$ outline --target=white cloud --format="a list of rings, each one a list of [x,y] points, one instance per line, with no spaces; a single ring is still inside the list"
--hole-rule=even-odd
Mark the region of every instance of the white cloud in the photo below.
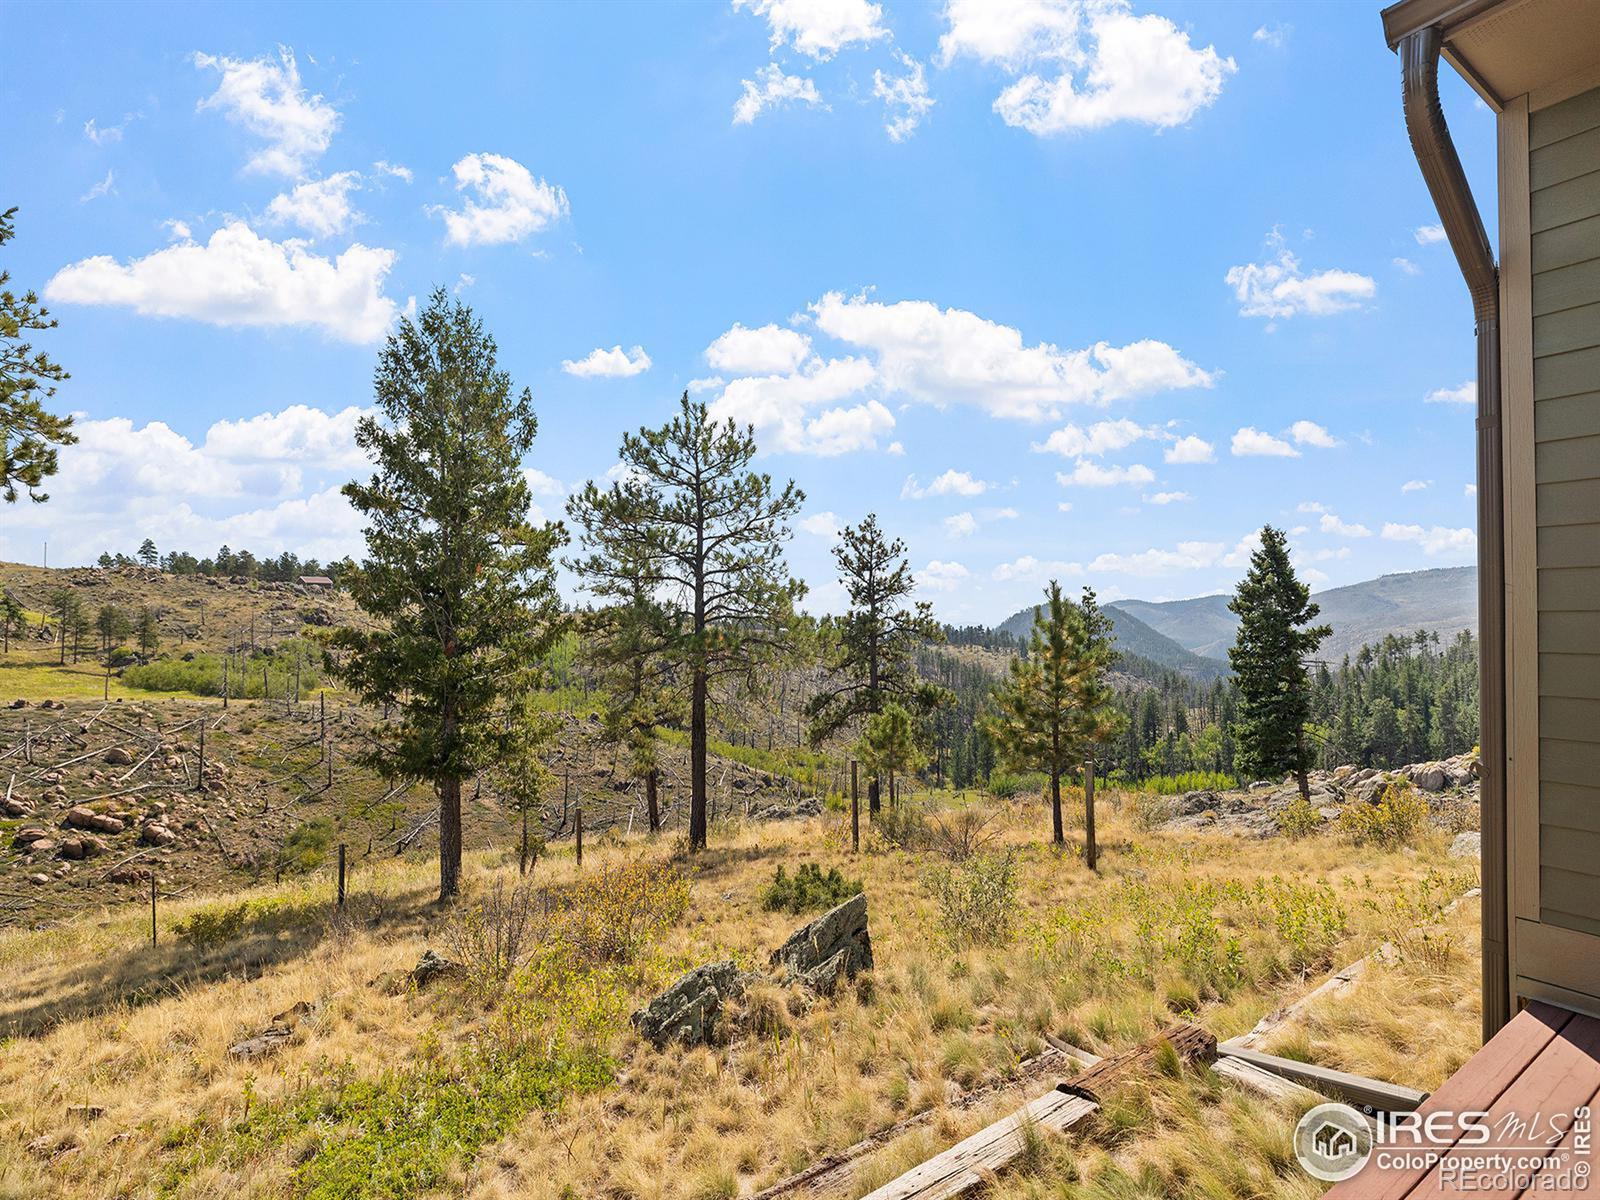
[[[93,186],[80,197],[80,203],[90,201],[114,193],[114,171],[109,168],[104,178]]]
[[[1098,487],[1126,485],[1143,485],[1154,481],[1155,475],[1148,467],[1138,464],[1123,466],[1106,466],[1087,460],[1079,459],[1071,473],[1056,472],[1056,481],[1062,486],[1075,486]]]
[[[1300,569],[1299,573],[1304,583],[1314,587],[1324,585],[1330,582],[1332,578],[1325,572],[1313,566]]]
[[[1475,484],[1469,483],[1464,485],[1463,494],[1469,498],[1475,498],[1477,494],[1477,489]]]
[[[882,23],[882,7],[867,0],[733,0],[733,9],[747,8],[754,14],[766,19],[770,32],[770,47],[774,49],[787,44],[797,51],[814,59],[827,60],[844,47],[889,38],[891,33]]]
[[[1415,276],[1421,274],[1421,268],[1413,261],[1402,256],[1397,256],[1392,259],[1392,265],[1408,276]]]
[[[751,124],[763,110],[799,102],[810,107],[822,106],[822,98],[813,81],[805,77],[786,75],[778,65],[774,63],[756,71],[756,79],[741,80],[743,91],[733,108],[733,125]]]
[[[344,231],[361,218],[350,203],[349,194],[361,186],[361,175],[354,171],[343,171],[319,180],[298,184],[290,192],[277,195],[268,205],[267,214],[275,221],[296,224],[316,236],[325,237]]]
[[[916,583],[921,590],[936,592],[946,592],[955,590],[971,576],[970,570],[960,562],[950,561],[930,560],[916,576]]]
[[[954,538],[970,536],[978,530],[978,521],[971,512],[963,512],[945,518],[943,524],[945,535]]]
[[[1477,401],[1476,380],[1469,380],[1454,388],[1439,388],[1428,393],[1424,399],[1426,403],[1435,404],[1475,405]]]
[[[1427,245],[1439,243],[1446,240],[1446,233],[1442,224],[1432,224],[1417,227],[1414,231],[1414,238],[1418,245]]]
[[[351,406],[332,414],[297,403],[277,412],[263,413],[251,418],[218,421],[211,426],[200,449],[204,455],[229,463],[280,462],[302,467],[358,472],[370,466],[366,455],[355,443],[356,422],[369,411]]]
[[[1427,489],[1431,484],[1431,480],[1412,479],[1402,484],[1401,489],[1402,494],[1410,493]]]
[[[1162,506],[1190,501],[1192,498],[1189,493],[1182,491],[1163,491],[1144,497],[1145,502],[1153,505]]]
[[[983,516],[989,520],[1014,520],[1020,517],[1020,511],[1013,507],[1006,506],[983,510]]]
[[[1155,548],[1132,554],[1103,553],[1089,563],[1089,571],[1142,576],[1155,576],[1208,568],[1215,564],[1226,548],[1221,542],[1185,541],[1170,550]]]
[[[584,378],[627,378],[643,373],[651,367],[652,361],[641,346],[636,345],[629,351],[624,351],[620,344],[609,349],[597,348],[580,360],[564,360],[561,367],[565,373]]]
[[[1252,41],[1275,48],[1281,48],[1286,42],[1291,27],[1280,25],[1262,25],[1255,30],[1252,35]]]
[[[1426,529],[1419,525],[1391,523],[1384,524],[1381,536],[1387,540],[1418,544],[1427,556],[1447,555],[1460,556],[1476,550],[1476,539],[1474,531],[1469,528],[1449,528],[1436,525]]]
[[[1259,530],[1254,530],[1240,539],[1232,549],[1217,562],[1219,566],[1239,568],[1248,565],[1253,554],[1260,548],[1261,538]]]
[[[1057,512],[1065,513],[1072,511],[1074,505],[1069,501],[1061,501],[1057,503]]]
[[[810,308],[821,332],[876,354],[879,378],[886,390],[940,406],[950,403],[969,403],[996,416],[1029,420],[1054,419],[1064,405],[1076,403],[1103,404],[1167,390],[1211,386],[1214,376],[1193,365],[1167,344],[1147,339],[1116,348],[1102,341],[1089,349],[1064,351],[1049,343],[1025,346],[1020,331],[959,309],[942,309],[928,301],[903,301],[887,304],[831,291]]]
[[[378,160],[372,164],[372,170],[382,176],[397,178],[408,184],[412,183],[414,176],[411,169],[402,165],[393,164],[385,160]]]
[[[1215,457],[1213,444],[1191,434],[1181,438],[1164,452],[1164,461],[1170,464],[1201,464],[1213,462]]]
[[[346,341],[368,343],[381,339],[397,313],[395,302],[382,294],[383,283],[395,259],[394,251],[354,244],[335,258],[321,257],[296,241],[277,243],[259,236],[237,219],[214,232],[206,245],[186,240],[123,264],[108,256],[96,256],[61,268],[46,286],[46,296],[55,302],[125,306],[147,316],[184,317],[222,326],[313,326]]]
[[[1371,277],[1340,269],[1328,269],[1307,274],[1302,271],[1297,257],[1284,245],[1282,237],[1275,232],[1268,239],[1269,247],[1278,249],[1277,257],[1266,262],[1234,266],[1226,274],[1225,281],[1234,291],[1242,316],[1277,318],[1286,318],[1298,315],[1325,316],[1354,309],[1376,293],[1376,283]]]
[[[838,537],[840,530],[840,523],[835,513],[831,511],[823,511],[802,518],[798,523],[802,531],[831,540]]]
[[[569,488],[558,479],[535,467],[526,467],[523,472],[531,493],[535,496],[550,498],[567,496]]]
[[[1312,501],[1305,501],[1298,504],[1296,511],[1301,513],[1316,514],[1325,513],[1329,511],[1325,505],[1320,502]]]
[[[1149,431],[1127,418],[1094,423],[1086,431],[1073,423],[1051,433],[1044,443],[1032,443],[1034,452],[1050,452],[1073,458],[1095,456],[1122,449],[1141,439],[1151,436]]]
[[[1309,420],[1298,420],[1291,426],[1290,435],[1296,444],[1320,448],[1331,448],[1340,444],[1325,428]]]
[[[875,379],[871,362],[854,357],[824,361],[814,356],[795,373],[745,377],[731,380],[707,407],[713,419],[752,425],[762,436],[763,449],[830,456],[877,447],[877,438],[894,427],[894,416],[876,399],[846,407],[838,403],[862,391]]]
[[[215,92],[198,103],[199,110],[216,109],[267,144],[246,163],[249,170],[295,177],[326,151],[339,122],[339,113],[319,95],[308,95],[302,85],[294,55],[287,49],[281,49],[278,61],[264,57],[247,61],[198,53],[192,57],[197,69],[215,69],[222,75]]]
[[[956,495],[969,497],[983,494],[992,487],[988,482],[974,477],[968,472],[952,468],[946,470],[925,487],[919,484],[915,475],[909,475],[902,486],[901,499],[918,499]]]
[[[170,240],[187,241],[191,239],[192,235],[190,227],[186,222],[176,219],[170,219],[162,222],[162,227],[168,231]]]
[[[1236,456],[1299,457],[1299,451],[1282,439],[1252,427],[1241,427],[1233,436],[1231,444],[1231,453]]]
[[[1362,524],[1345,522],[1334,513],[1324,512],[1320,515],[1319,526],[1321,532],[1347,538],[1365,538],[1371,536],[1371,530]]]
[[[1227,77],[1237,69],[1233,59],[1221,57],[1211,45],[1199,50],[1171,20],[1155,14],[1135,15],[1125,0],[951,0],[945,9],[949,29],[940,37],[939,62],[945,66],[966,55],[1013,73],[1027,72],[1002,91],[993,108],[1007,124],[1044,136],[1132,121],[1159,127],[1180,126],[1217,99]]]
[[[901,142],[909,138],[935,103],[929,93],[923,64],[902,52],[897,52],[896,56],[907,71],[904,75],[887,75],[881,70],[874,70],[873,96],[884,101],[886,112],[885,130],[892,141]]]
[[[897,457],[904,456],[905,452],[903,444],[898,441],[892,441],[885,449],[886,454]]]
[[[1081,576],[1083,569],[1080,563],[1057,560],[1042,560],[1030,555],[1024,555],[1011,562],[999,564],[991,571],[991,578],[1001,582],[1036,582],[1051,578]]]
[[[712,369],[735,375],[759,375],[786,374],[799,368],[810,352],[810,339],[801,333],[772,324],[752,329],[737,323],[709,345],[704,356]]]
[[[122,141],[126,126],[140,115],[135,113],[125,115],[121,124],[110,126],[99,126],[94,118],[90,118],[83,127],[84,136],[96,146],[104,146]]]
[[[457,191],[467,195],[460,211],[436,205],[429,210],[444,219],[447,243],[463,246],[504,244],[521,241],[570,213],[568,199],[562,188],[535,178],[525,166],[510,157],[489,153],[470,153],[452,165]]]

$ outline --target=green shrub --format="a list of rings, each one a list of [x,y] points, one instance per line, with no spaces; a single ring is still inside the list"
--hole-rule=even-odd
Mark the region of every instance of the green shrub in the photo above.
[[[769,911],[783,910],[796,914],[808,911],[830,909],[864,891],[861,879],[847,880],[836,867],[823,872],[815,863],[804,863],[791,877],[780,863],[773,879],[762,894],[762,906]]]
[[[251,906],[249,900],[235,904],[198,910],[174,926],[174,933],[197,953],[204,953],[239,936],[250,914]]]
[[[1296,795],[1293,800],[1278,813],[1277,822],[1282,833],[1293,839],[1303,838],[1317,832],[1323,823],[1319,810],[1303,797]]]
[[[304,874],[314,870],[322,864],[335,838],[335,828],[329,818],[315,818],[294,828],[287,837],[279,853],[279,867],[285,874]]]
[[[939,908],[941,931],[953,947],[982,944],[1003,944],[1011,938],[1018,914],[1018,882],[1015,856],[1010,852],[1003,854],[978,854],[950,867],[937,869],[930,874],[930,885]]]
[[[1355,844],[1392,848],[1414,844],[1427,826],[1429,810],[1426,800],[1413,789],[1408,781],[1396,779],[1388,782],[1376,802],[1371,804],[1353,803],[1346,807],[1339,817],[1340,832]]]
[[[1031,772],[1017,774],[999,771],[990,774],[988,782],[988,791],[995,796],[1004,799],[1011,799],[1025,795],[1042,795],[1048,779],[1043,773]]]
[[[1141,779],[1128,779],[1120,772],[1114,773],[1107,782],[1123,790],[1161,796],[1172,796],[1200,790],[1217,791],[1235,790],[1241,786],[1237,777],[1223,772],[1195,770],[1173,774],[1151,776]]]

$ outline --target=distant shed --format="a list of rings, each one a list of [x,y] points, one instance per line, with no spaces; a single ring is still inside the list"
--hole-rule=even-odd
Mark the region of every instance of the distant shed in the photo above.
[[[300,576],[297,581],[302,587],[330,590],[335,586],[333,580],[325,576]]]

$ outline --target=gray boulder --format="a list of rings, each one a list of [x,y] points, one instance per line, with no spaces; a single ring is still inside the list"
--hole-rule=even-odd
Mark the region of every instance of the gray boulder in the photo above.
[[[841,975],[853,977],[860,971],[873,969],[873,957],[867,917],[866,895],[859,894],[800,928],[770,958],[772,969],[785,971],[790,979],[803,982],[819,991],[832,991]]]
[[[660,1050],[675,1039],[691,1046],[713,1041],[715,1034],[724,999],[742,995],[745,985],[743,976],[732,959],[703,964],[687,973],[643,1008],[633,1013],[631,1019],[635,1028]]]
[[[1481,853],[1481,834],[1476,831],[1467,831],[1456,835],[1451,844],[1449,852],[1451,858],[1479,858]]]

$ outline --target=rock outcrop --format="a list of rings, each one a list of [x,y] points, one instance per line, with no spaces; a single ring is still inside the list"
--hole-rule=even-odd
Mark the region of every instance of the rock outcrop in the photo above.
[[[746,980],[733,960],[723,960],[702,965],[690,971],[632,1015],[631,1020],[635,1028],[659,1050],[675,1040],[688,1045],[698,1045],[714,1040],[724,1000],[743,994]]]
[[[862,892],[797,930],[770,958],[770,967],[783,973],[789,981],[802,983],[822,994],[831,994],[841,978],[854,976],[860,971],[873,969],[873,956],[868,926],[866,896]]]

